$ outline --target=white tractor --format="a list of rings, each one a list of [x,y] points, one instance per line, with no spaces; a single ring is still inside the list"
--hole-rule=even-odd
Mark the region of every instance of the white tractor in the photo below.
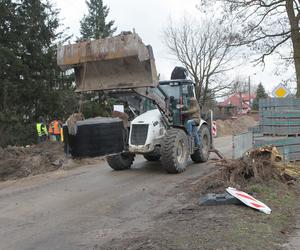
[[[76,44],[63,46],[58,49],[58,65],[65,69],[75,68],[77,92],[96,91],[102,91],[107,94],[128,100],[127,96],[135,96],[140,97],[140,102],[150,101],[152,107],[136,117],[130,123],[130,127],[125,129],[125,139],[114,142],[122,144],[120,149],[105,153],[108,164],[115,170],[122,170],[129,169],[132,165],[136,154],[141,154],[149,161],[161,161],[162,165],[168,173],[179,173],[185,170],[188,164],[189,156],[195,163],[206,162],[212,149],[212,140],[210,123],[202,120],[197,129],[200,137],[201,144],[200,148],[195,146],[194,136],[189,135],[184,127],[185,122],[183,111],[189,107],[191,98],[195,96],[195,87],[193,82],[185,79],[175,79],[168,81],[158,81],[152,47],[144,45],[138,35],[134,33],[127,32],[115,37],[92,41],[81,42]],[[71,144],[76,140],[76,136],[71,140],[66,140],[66,144]],[[99,145],[105,142],[105,138],[99,138]],[[93,135],[100,135],[96,130]],[[66,148],[73,148],[71,145]],[[102,120],[97,120],[99,124]]]

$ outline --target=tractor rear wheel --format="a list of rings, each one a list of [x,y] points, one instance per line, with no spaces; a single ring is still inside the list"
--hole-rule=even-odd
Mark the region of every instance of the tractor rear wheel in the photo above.
[[[183,172],[186,168],[188,159],[188,139],[186,134],[183,130],[179,129],[172,129],[168,130],[165,136],[162,144],[161,157],[161,161],[164,168],[168,173],[173,173],[171,174],[179,173]]]
[[[120,154],[109,156],[106,157],[107,162],[111,168],[117,171],[126,170],[126,169],[130,169],[133,163],[135,156],[134,154],[128,153],[120,153]]]
[[[191,156],[191,159],[194,161],[192,162],[199,163],[205,162],[208,160],[210,153],[209,151],[211,146],[211,137],[210,132],[208,126],[204,125],[203,124],[199,130],[199,134],[201,142],[201,147],[195,151],[194,152]]]

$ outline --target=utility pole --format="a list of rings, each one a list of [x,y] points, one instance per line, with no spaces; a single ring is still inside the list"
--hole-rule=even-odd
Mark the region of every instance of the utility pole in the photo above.
[[[248,76],[248,84],[249,98],[249,107],[251,108],[252,107],[251,102],[251,85],[250,76]]]
[[[239,93],[240,107],[240,112],[242,112],[243,103],[242,96],[242,92],[240,89]]]

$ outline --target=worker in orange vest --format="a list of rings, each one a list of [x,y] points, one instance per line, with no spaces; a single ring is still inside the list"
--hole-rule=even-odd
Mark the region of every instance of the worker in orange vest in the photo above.
[[[50,140],[56,142],[60,142],[61,140],[62,123],[58,118],[57,114],[54,115],[54,120],[50,122],[49,126],[49,130]]]

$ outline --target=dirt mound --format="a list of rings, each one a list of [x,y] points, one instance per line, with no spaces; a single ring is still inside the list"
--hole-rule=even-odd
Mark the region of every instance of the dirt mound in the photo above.
[[[33,175],[41,174],[59,169],[63,169],[66,170],[86,165],[94,165],[98,163],[104,159],[102,157],[75,159],[67,158],[64,153],[63,145],[58,143],[45,142],[40,144],[24,147],[9,146],[4,149],[0,147],[0,181],[10,180],[15,179],[21,178]]]
[[[253,117],[245,115],[240,117],[227,120],[216,120],[218,137],[246,132],[248,131],[248,128],[253,127],[257,125],[257,122]]]
[[[216,164],[220,167],[220,168],[208,176],[203,179],[196,181],[193,189],[200,190],[204,193],[211,192],[224,192],[225,188],[229,186],[239,188],[247,188],[249,185],[257,183],[264,183],[273,180],[275,180],[283,183],[292,184],[300,177],[300,166],[290,165],[285,165],[282,161],[282,157],[279,153],[276,147],[266,146],[258,149],[254,149],[246,153],[242,158],[235,160],[223,160]]]
[[[281,162],[282,158],[275,146],[273,147],[267,146],[269,147],[264,147],[247,152],[243,157],[237,160],[230,160],[224,161],[220,163],[221,169],[221,175],[222,179],[230,183],[243,184],[248,181],[260,182],[267,181],[271,179],[276,179],[286,181],[283,174],[279,167],[282,164],[278,164]]]
[[[0,181],[25,177],[30,175],[34,175],[44,173],[55,170],[61,167],[65,160],[63,145],[46,142],[40,144],[26,147],[22,147],[10,146],[4,149],[0,148]]]

